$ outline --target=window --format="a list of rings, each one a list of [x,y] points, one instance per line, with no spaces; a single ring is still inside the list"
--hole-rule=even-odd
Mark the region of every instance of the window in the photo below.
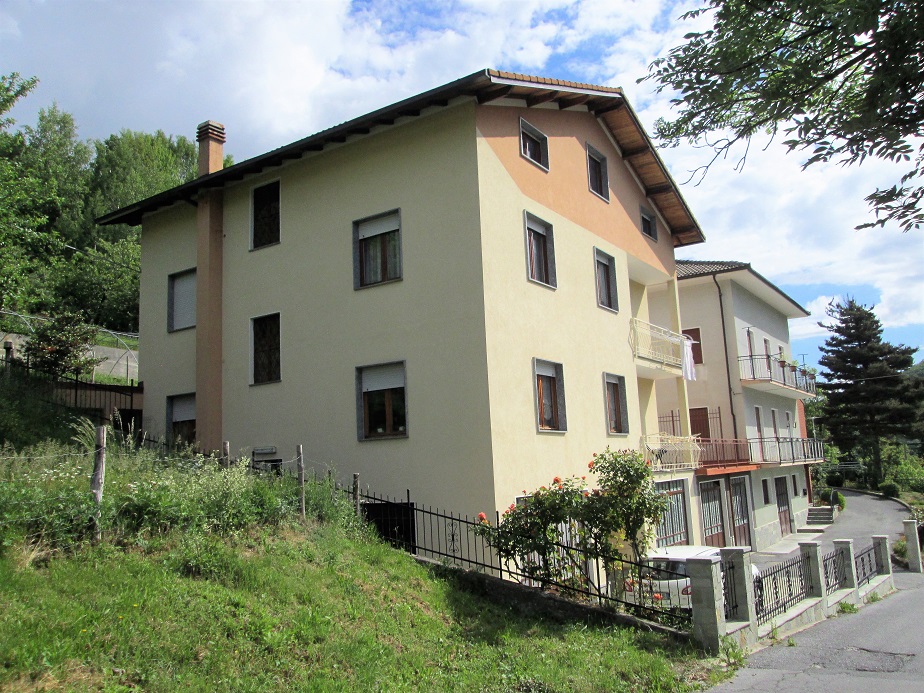
[[[354,289],[402,279],[401,257],[400,218],[398,210],[386,214],[354,222]]]
[[[595,262],[596,284],[597,301],[600,306],[614,311],[618,310],[618,306],[616,286],[615,259],[611,256],[595,248]]]
[[[690,328],[682,330],[683,334],[691,338],[692,342],[693,364],[703,364],[703,359],[701,337],[701,333],[700,328]]]
[[[654,240],[658,239],[656,217],[651,211],[645,208],[641,208],[641,230],[643,234]]]
[[[566,425],[564,395],[563,370],[561,364],[544,361],[536,359],[534,365],[536,384],[537,410],[538,429],[549,431],[566,431]]]
[[[793,493],[794,497],[798,497],[799,493],[797,483],[797,478],[795,474],[793,474],[792,476],[791,474]]]
[[[607,163],[606,157],[589,144],[586,144],[589,188],[595,194],[608,201],[609,199],[609,193]]]
[[[684,545],[689,543],[686,515],[686,497],[683,480],[655,482],[656,491],[667,496],[668,504],[658,524],[656,535],[658,547]]]
[[[521,118],[520,128],[521,155],[533,162],[545,170],[549,169],[548,143],[547,136]]]
[[[274,182],[254,188],[252,195],[252,248],[256,249],[278,243],[280,239],[280,185],[278,180]]]
[[[526,230],[528,254],[528,264],[529,278],[533,280],[553,287],[557,286],[555,268],[553,231],[550,225],[526,213]]]
[[[762,482],[763,502],[766,505],[770,504],[770,496],[768,480],[763,478]]]
[[[280,366],[280,317],[279,313],[268,315],[252,319],[252,380],[253,384],[276,382],[281,379]]]
[[[407,437],[407,424],[405,386],[405,367],[403,362],[357,368],[358,412],[359,427],[358,427],[359,440],[390,437]]]
[[[628,415],[626,401],[625,379],[621,376],[605,373],[604,376],[608,433],[628,434]]]
[[[792,419],[791,414],[788,410],[787,412],[785,412],[787,435],[788,438],[793,438],[792,425]]]
[[[195,394],[186,394],[167,397],[168,438],[170,442],[182,441],[188,443],[193,443],[196,439],[196,417]]]
[[[168,280],[168,331],[176,331],[196,326],[196,270],[192,269],[180,273],[169,275]]]

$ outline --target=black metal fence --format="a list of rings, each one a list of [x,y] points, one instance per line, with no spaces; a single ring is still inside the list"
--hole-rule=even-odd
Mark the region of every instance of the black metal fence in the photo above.
[[[415,555],[434,560],[449,566],[471,569],[532,587],[542,588],[572,599],[601,606],[685,629],[692,627],[692,607],[690,582],[683,565],[669,561],[652,561],[641,563],[617,559],[604,563],[581,548],[567,543],[567,531],[550,556],[524,555],[507,561],[498,557],[486,538],[474,531],[481,522],[468,516],[416,504],[409,498],[399,500],[367,491],[359,491],[360,511],[386,541]],[[353,489],[343,488],[344,492],[353,497]],[[557,577],[548,579],[550,573]]]
[[[847,575],[845,555],[840,549],[834,551],[822,557],[825,582],[826,586],[826,593],[831,593],[847,586]]]
[[[875,545],[871,545],[865,549],[855,554],[855,562],[858,586],[862,586],[868,583],[874,577],[882,571],[878,556],[875,550]]]
[[[764,624],[806,598],[811,586],[811,580],[807,557],[801,555],[767,569],[759,576],[754,578],[754,588],[755,606],[758,624]]]
[[[735,575],[736,569],[734,563],[730,560],[726,560],[721,562],[721,575],[723,588],[725,616],[726,620],[737,620],[738,613],[739,609]]]

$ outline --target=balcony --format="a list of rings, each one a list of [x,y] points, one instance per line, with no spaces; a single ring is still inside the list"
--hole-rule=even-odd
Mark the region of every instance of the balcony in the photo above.
[[[710,475],[750,471],[759,467],[752,459],[749,441],[741,439],[702,439],[697,441],[701,449],[700,458],[701,465],[698,473],[705,475]]]
[[[752,438],[747,441],[749,446],[751,460],[756,463],[769,464],[810,463],[823,461],[823,444],[820,440],[809,438]]]
[[[654,473],[687,470],[694,470],[700,467],[700,460],[701,448],[696,439],[688,436],[675,436],[661,433],[642,436],[640,450]]]
[[[739,371],[742,385],[754,389],[771,392],[796,399],[802,399],[816,396],[816,383],[813,375],[809,375],[771,356],[744,356],[739,358]]]
[[[683,335],[633,317],[630,321],[630,342],[640,375],[651,378],[676,377],[680,376],[683,356]]]

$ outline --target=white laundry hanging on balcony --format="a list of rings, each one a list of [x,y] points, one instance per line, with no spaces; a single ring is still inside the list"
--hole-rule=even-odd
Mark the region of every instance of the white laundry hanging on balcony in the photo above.
[[[684,334],[682,356],[682,373],[685,380],[692,381],[696,380],[693,352],[693,339]]]

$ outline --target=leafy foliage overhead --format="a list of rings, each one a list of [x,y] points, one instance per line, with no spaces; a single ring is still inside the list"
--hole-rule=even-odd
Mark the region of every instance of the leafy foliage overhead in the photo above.
[[[785,134],[788,149],[809,152],[804,165],[832,161],[847,165],[860,164],[870,157],[897,162],[911,162],[907,171],[891,188],[877,189],[865,198],[876,213],[876,221],[859,225],[858,229],[895,222],[905,231],[924,225],[922,166],[924,162],[924,144],[921,140],[924,117],[924,3],[919,0],[829,0],[823,3],[800,0],[705,0],[705,6],[682,15],[685,20],[712,15],[712,28],[685,35],[686,43],[672,49],[666,57],[654,61],[646,78],[657,82],[658,92],[667,89],[680,93],[672,102],[680,111],[674,120],[658,120],[655,136],[672,147],[683,139],[715,149],[715,158],[697,172],[703,174],[717,158],[726,156],[737,143],[745,146],[742,165],[752,136],[762,133]]]

